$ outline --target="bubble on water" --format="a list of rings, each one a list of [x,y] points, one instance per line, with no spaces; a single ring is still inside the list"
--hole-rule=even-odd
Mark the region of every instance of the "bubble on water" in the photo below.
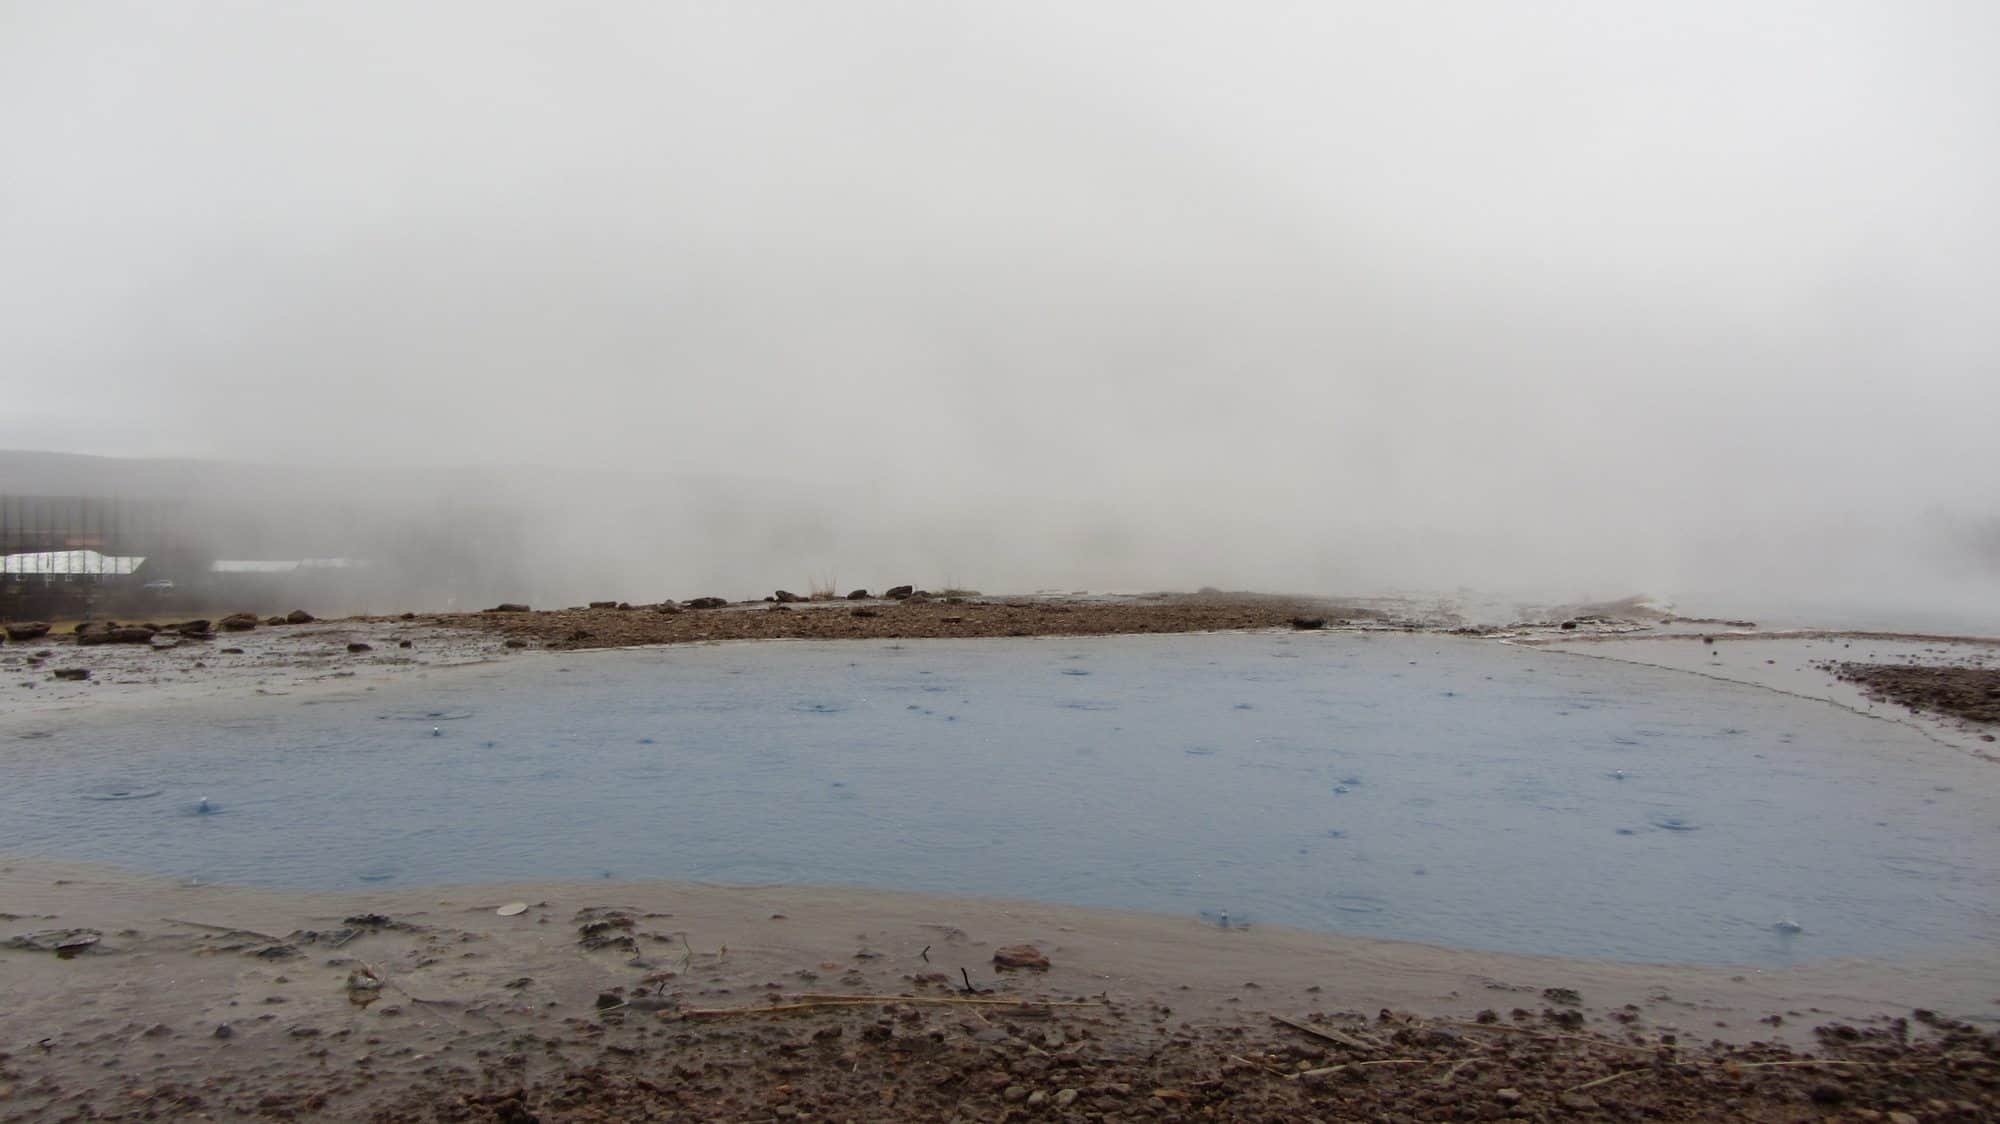
[[[1775,923],[1772,927],[1777,933],[1787,936],[1797,935],[1803,932],[1803,927],[1797,921],[1786,919]]]

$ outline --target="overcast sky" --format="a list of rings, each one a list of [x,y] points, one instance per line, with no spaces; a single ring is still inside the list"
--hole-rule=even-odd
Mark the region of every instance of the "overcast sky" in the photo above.
[[[960,568],[991,583],[1239,579],[1300,584],[1559,577],[1604,591],[1805,581],[1828,573],[1827,543],[1850,542],[1839,590],[1904,579],[1940,549],[1909,528],[1979,526],[2000,500],[2000,4],[1975,2],[951,3],[53,3],[0,1],[0,446],[109,454],[750,475],[868,508],[854,516],[909,539],[986,528]],[[1099,547],[1146,565],[1074,563]],[[1995,605],[1992,573],[1965,587]]]

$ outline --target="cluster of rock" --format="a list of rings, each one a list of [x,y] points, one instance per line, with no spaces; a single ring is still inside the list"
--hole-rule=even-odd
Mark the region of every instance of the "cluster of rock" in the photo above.
[[[629,611],[638,608],[648,608],[659,614],[675,614],[690,610],[703,611],[723,608],[733,604],[729,599],[715,596],[701,596],[682,601],[667,599],[652,605],[636,606],[629,602],[610,600],[593,600],[578,608],[593,611]],[[804,596],[788,590],[780,589],[761,599],[763,603],[780,606],[803,602],[843,599],[829,591]],[[919,602],[931,600],[932,595],[911,585],[899,585],[886,590],[880,595],[880,599]],[[533,612],[527,603],[504,602],[480,611],[485,614],[523,614]],[[875,600],[876,596],[863,587],[844,594],[844,600],[855,601]]]
[[[255,614],[244,612],[232,614],[217,621],[199,619],[161,624],[152,622],[122,623],[114,620],[86,621],[75,626],[72,632],[76,645],[85,646],[112,644],[146,644],[168,648],[184,640],[209,640],[217,629],[224,631],[246,631],[264,625],[293,625],[311,623],[316,619],[304,610],[296,609],[287,614],[260,619]],[[52,626],[44,621],[20,621],[0,625],[6,639],[17,642],[41,640],[50,634]]]

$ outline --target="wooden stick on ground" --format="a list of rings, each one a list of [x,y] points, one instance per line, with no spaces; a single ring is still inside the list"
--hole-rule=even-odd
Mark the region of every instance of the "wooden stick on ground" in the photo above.
[[[1531,1028],[1499,1023],[1482,1023],[1470,1020],[1450,1019],[1439,1019],[1440,1023],[1480,1030],[1525,1034],[1543,1040],[1563,1040],[1585,1042],[1621,1050],[1651,1054],[1656,1051],[1657,1047],[1632,1045],[1603,1038],[1541,1031]]]
[[[1332,1066],[1303,1071],[1287,1075],[1288,1079],[1294,1080],[1327,1076],[1351,1068],[1383,1066],[1422,1065],[1437,1064],[1435,1059],[1399,1058],[1361,1061],[1345,1063]]]
[[[1321,1039],[1366,1052],[1374,1052],[1380,1050],[1380,1046],[1331,1028],[1321,1027],[1275,1014],[1270,1014],[1269,1018],[1273,1021]]]
[[[678,1012],[661,1012],[663,1017],[676,1014],[683,1018],[726,1017],[740,1015],[782,1013],[818,1008],[858,1006],[898,1003],[951,1006],[1036,1008],[1043,1007],[1098,1007],[1104,1004],[1094,1001],[1044,1001],[971,997],[856,995],[830,995],[815,997],[801,996],[794,1001],[763,1006],[735,1008],[699,1008]]]
[[[235,926],[221,926],[199,922],[170,918],[160,919],[166,923],[196,928],[226,934],[240,934],[257,938],[273,944],[283,943],[284,939],[257,931]]]

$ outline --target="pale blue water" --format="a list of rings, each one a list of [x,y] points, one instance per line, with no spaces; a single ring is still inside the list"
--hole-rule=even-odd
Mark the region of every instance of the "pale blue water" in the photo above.
[[[1658,670],[1431,636],[1254,635],[750,645],[564,655],[433,674],[385,688],[6,724],[0,851],[98,861],[206,880],[311,888],[542,878],[630,878],[847,884],[1047,900],[1297,926],[1463,947],[1641,960],[1775,963],[1828,956],[2000,950],[2000,839],[1989,769],[1899,727],[1810,702]]]

